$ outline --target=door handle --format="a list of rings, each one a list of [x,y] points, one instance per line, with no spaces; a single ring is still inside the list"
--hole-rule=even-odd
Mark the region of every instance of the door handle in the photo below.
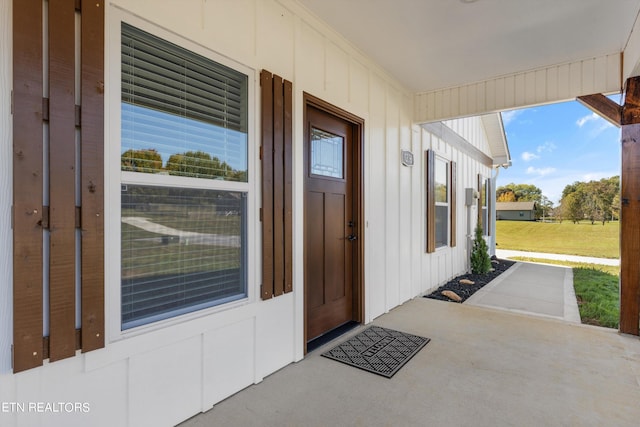
[[[349,241],[353,241],[357,240],[357,236],[356,236],[352,234],[348,236],[347,237],[347,238]]]

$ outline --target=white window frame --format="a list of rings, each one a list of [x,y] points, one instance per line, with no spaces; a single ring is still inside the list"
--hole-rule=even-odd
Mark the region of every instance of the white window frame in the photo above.
[[[259,246],[256,242],[257,222],[256,207],[259,195],[258,186],[256,127],[256,89],[257,71],[209,49],[201,44],[185,38],[113,6],[109,9],[106,32],[107,36],[105,78],[106,96],[105,123],[105,175],[105,291],[106,333],[109,341],[113,342],[175,325],[250,304],[256,300],[258,293],[256,287],[258,282],[256,262],[259,256]],[[165,177],[161,175],[121,171],[120,157],[121,151],[121,22],[126,23],[235,70],[248,76],[248,93],[247,162],[248,182],[213,180],[174,176]],[[127,329],[122,331],[121,279],[121,185],[124,181],[129,184],[181,187],[243,192],[247,193],[246,218],[246,264],[247,296],[241,299]]]
[[[480,196],[478,202],[480,213],[480,217],[483,235],[483,236],[488,237],[491,235],[487,231],[487,229],[491,229],[489,208],[490,200],[490,178],[480,175],[481,177],[480,182],[481,180]],[[483,199],[482,194],[484,193],[484,201]]]
[[[439,154],[435,153],[435,158],[434,165],[436,169],[434,172],[434,188],[437,193],[437,170],[439,161],[444,162],[446,169],[447,201],[446,203],[437,201],[437,197],[434,197],[434,210],[435,233],[438,237],[437,226],[437,207],[447,206],[447,212],[446,218],[447,226],[445,244],[438,244],[437,240],[436,238],[435,247],[436,251],[451,247],[451,163],[449,159]]]

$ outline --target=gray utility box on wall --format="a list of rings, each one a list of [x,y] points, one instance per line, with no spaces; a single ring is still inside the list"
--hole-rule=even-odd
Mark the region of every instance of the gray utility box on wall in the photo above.
[[[472,206],[479,197],[479,195],[478,191],[472,188],[466,188],[465,191],[465,205],[468,206]]]

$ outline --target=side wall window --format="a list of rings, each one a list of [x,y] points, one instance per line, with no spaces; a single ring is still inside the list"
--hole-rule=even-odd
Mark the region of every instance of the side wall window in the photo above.
[[[434,150],[427,150],[426,155],[426,194],[427,228],[427,253],[435,252],[437,248],[449,246],[456,247],[456,163],[435,154]]]
[[[248,112],[248,79],[246,75],[122,22],[121,33],[121,204],[121,321],[123,330],[189,312],[243,298],[247,296],[246,228],[248,180]]]
[[[483,235],[487,236],[491,235],[490,223],[489,219],[490,203],[491,203],[490,196],[490,179],[485,178],[481,175],[478,175],[478,188],[480,195],[479,201],[478,202],[479,206],[478,213],[478,220],[482,227]]]

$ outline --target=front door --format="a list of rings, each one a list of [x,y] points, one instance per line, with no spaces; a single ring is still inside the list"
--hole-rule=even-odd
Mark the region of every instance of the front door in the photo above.
[[[354,221],[354,191],[353,180],[354,158],[354,125],[332,114],[308,105],[306,111],[305,142],[305,228],[304,247],[305,251],[306,337],[309,341],[351,320],[356,320],[353,301],[354,269],[353,265],[356,240]]]

